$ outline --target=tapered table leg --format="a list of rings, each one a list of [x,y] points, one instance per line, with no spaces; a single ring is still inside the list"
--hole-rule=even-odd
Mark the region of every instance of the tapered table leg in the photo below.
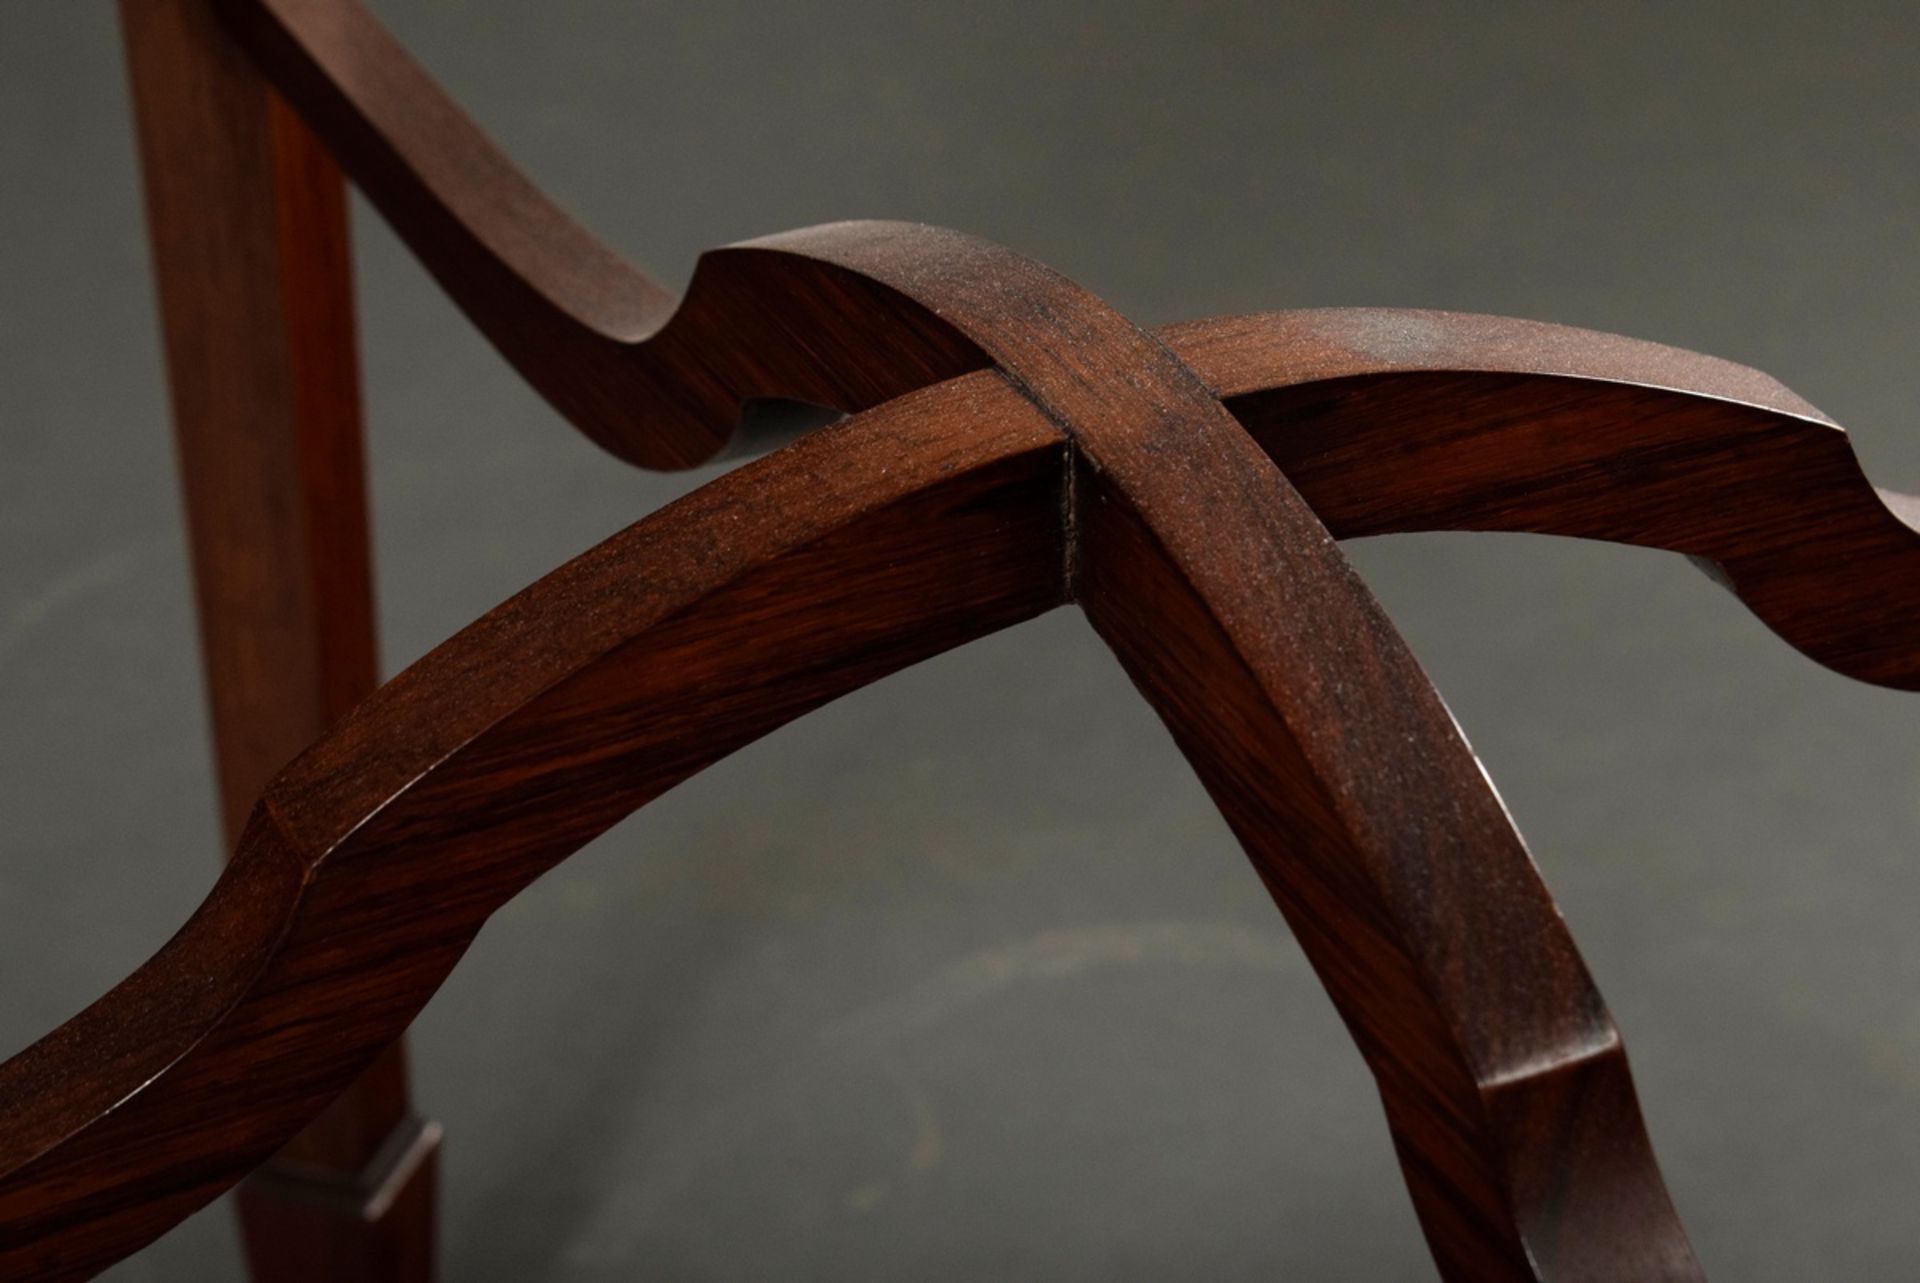
[[[376,653],[344,187],[334,163],[217,25],[206,0],[122,0],[198,605],[225,829],[230,846],[265,781],[376,684]],[[409,1105],[404,1054],[396,1045],[328,1111],[241,1190],[240,1209],[251,1268],[261,1283],[331,1280],[424,1281],[432,1276],[436,1127],[420,1122]]]

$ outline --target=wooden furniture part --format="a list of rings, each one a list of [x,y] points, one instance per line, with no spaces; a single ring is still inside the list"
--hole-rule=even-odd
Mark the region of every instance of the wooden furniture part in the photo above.
[[[344,186],[334,161],[202,5],[171,0],[123,0],[122,8],[198,604],[222,815],[229,850],[267,779],[376,686],[377,665]],[[243,1185],[238,1198],[247,1258],[255,1278],[293,1283],[349,1278],[401,1283],[431,1278],[436,1127],[416,1117],[409,1104],[403,1049],[397,1041],[326,1112]]]
[[[896,669],[1061,605],[1078,605],[1174,734],[1297,935],[1375,1076],[1411,1196],[1439,1268],[1449,1280],[1700,1278],[1653,1158],[1620,1039],[1525,848],[1443,705],[1333,539],[1442,527],[1537,531],[1668,547],[1703,561],[1782,637],[1822,664],[1889,688],[1920,689],[1920,504],[1868,486],[1839,429],[1762,374],[1667,348],[1556,327],[1430,312],[1330,311],[1218,319],[1145,332],[1050,270],[959,232],[856,222],[785,234],[707,254],[681,302],[600,248],[527,185],[352,0],[218,0],[227,29],[497,346],[576,425],[621,457],[648,466],[684,466],[717,451],[752,398],[805,400],[852,416],[720,478],[548,575],[370,694],[265,784],[213,894],[159,954],[75,1018],[0,1067],[0,1275],[36,1279],[83,1278],[145,1243],[279,1151],[391,1047],[495,907],[635,807],[782,723]],[[268,586],[283,580],[360,518],[322,500],[281,531]],[[296,342],[262,358],[269,375],[298,390],[318,359]],[[245,273],[277,280],[299,243],[281,240]],[[152,0],[184,24],[203,21],[208,0]],[[305,472],[279,462],[258,483],[284,495]],[[324,418],[296,409],[270,455]],[[293,637],[315,644],[310,617],[286,607]]]

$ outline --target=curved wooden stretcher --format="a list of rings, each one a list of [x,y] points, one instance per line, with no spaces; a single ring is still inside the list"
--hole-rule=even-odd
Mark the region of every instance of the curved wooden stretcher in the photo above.
[[[1664,547],[1708,562],[1764,623],[1813,659],[1866,682],[1920,690],[1920,510],[1867,484],[1840,429],[1763,374],[1657,345],[1528,322],[1411,311],[1282,312],[1142,330],[1069,281],[1009,251],[936,227],[854,222],[784,234],[708,253],[680,303],[570,223],[509,166],[352,0],[233,0],[215,6],[236,37],[485,333],[564,415],[616,455],[647,467],[689,466],[716,453],[756,397],[808,401],[852,416],[723,476],[547,575],[368,696],[266,785],[214,892],[162,952],[75,1018],[0,1068],[0,1277],[83,1278],[141,1246],[272,1156],[402,1034],[496,907],[634,808],[786,721],[897,669],[1062,605],[1078,605],[1175,736],[1300,940],[1376,1078],[1409,1189],[1440,1270],[1448,1279],[1694,1279],[1701,1275],[1654,1163],[1620,1038],[1517,832],[1441,701],[1334,539],[1432,528],[1531,531]],[[199,22],[200,0],[127,6],[138,83],[143,22]]]

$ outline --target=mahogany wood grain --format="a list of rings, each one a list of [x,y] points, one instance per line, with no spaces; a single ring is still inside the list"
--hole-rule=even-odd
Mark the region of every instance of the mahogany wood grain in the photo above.
[[[649,467],[687,467],[711,457],[731,432],[678,418],[656,430],[635,418],[634,404],[651,401],[646,372],[627,359],[633,346],[654,334],[674,311],[674,295],[601,244],[542,194],[355,0],[288,0],[284,3],[215,3],[229,23],[347,166],[356,182],[466,314],[536,389],[588,435],[620,456]]]
[[[122,18],[135,105],[182,483],[194,555],[224,818],[236,837],[255,798],[274,773],[376,685],[377,677],[350,276],[342,183],[331,160],[195,0],[124,0]]]
[[[219,27],[204,0],[124,0],[122,14],[138,127],[178,454],[192,553],[221,805],[230,850],[267,779],[375,687],[377,665],[344,186],[331,158]],[[433,1160],[430,1151],[411,1166],[408,1188],[382,1216],[343,1196],[364,1184],[391,1185],[378,1160],[392,1137],[420,1129],[408,1102],[404,1054],[398,1043],[241,1194],[241,1220],[252,1273],[264,1283],[314,1283],[345,1276],[400,1283],[431,1278]]]
[[[1617,1036],[1523,848],[1443,706],[1312,513],[1190,370],[1156,341],[1046,269],[955,232],[868,223],[791,234],[719,257],[808,322],[758,350],[763,375],[799,381],[826,404],[858,400],[877,352],[915,372],[978,351],[999,367],[896,399],[715,483],[547,579],[385,687],[273,783],[223,887],[167,954],[0,1072],[0,1093],[36,1101],[25,1127],[0,1137],[0,1224],[26,1244],[19,1259],[50,1278],[83,1272],[141,1242],[230,1180],[314,1111],[420,1008],[490,911],[537,873],[652,795],[796,713],[891,669],[1076,596],[1188,753],[1287,914],[1374,1069],[1429,1242],[1449,1278],[1697,1277],[1646,1142]],[[221,983],[186,1010],[155,1015],[155,995],[188,967]]]
[[[936,418],[907,398],[726,477],[610,540],[487,616],[380,689],[277,779],[256,809],[238,853],[205,906],[163,951],[107,997],[0,1069],[0,1278],[82,1278],[155,1236],[274,1150],[405,1027],[466,947],[488,914],[543,870],[650,797],[803,711],[897,668],[1045,610],[1061,601],[1061,439],[1045,420],[995,379],[967,404]]]
[[[131,978],[0,1072],[0,1266],[36,1278],[81,1277],[142,1244],[270,1154],[400,1034],[499,903],[632,808],[789,718],[896,668],[1068,601],[1078,601],[1187,754],[1304,945],[1376,1077],[1411,1193],[1442,1272],[1452,1279],[1686,1279],[1700,1276],[1654,1164],[1619,1038],[1522,844],[1444,707],[1332,539],[1418,528],[1527,530],[1664,546],[1714,563],[1760,618],[1812,657],[1869,682],[1920,688],[1920,503],[1870,487],[1837,428],[1763,375],[1651,344],[1490,318],[1375,311],[1288,313],[1190,323],[1147,334],[1049,270],[958,233],[898,224],[837,224],[705,255],[682,302],[599,246],[519,175],[353,0],[129,0],[127,13],[205,17],[210,3],[473,320],[559,410],[616,454],[647,466],[683,466],[713,455],[752,398],[793,397],[857,416],[709,486],[555,572],[380,689],[269,784],[225,877],[183,932]],[[255,82],[239,133],[253,183],[291,194],[322,173],[316,151]],[[301,422],[323,421],[340,382],[300,382],[317,330],[266,311],[267,390]],[[190,101],[204,130],[226,118],[191,78],[141,101]],[[281,289],[286,244],[257,245],[237,263]],[[326,504],[276,532],[300,566]],[[337,187],[280,221],[292,229],[337,203]]]
[[[1457,1279],[1700,1277],[1646,1141],[1620,1039],[1522,843],[1443,704],[1317,518],[1190,370],[1162,345],[1059,275],[998,247],[941,228],[849,223],[767,238],[744,249],[767,290],[833,317],[828,329],[862,351],[881,350],[907,317],[966,336],[1067,433],[1074,457],[1067,520],[1070,589],[1179,741],[1283,909],[1375,1074],[1414,1199],[1442,1274]],[[840,393],[819,343],[758,357],[814,361],[815,395]]]
[[[1162,328],[1160,336],[1246,422],[1338,535],[1421,529],[1496,529],[1579,535],[1668,548],[1704,558],[1767,624],[1810,657],[1861,680],[1920,690],[1920,522],[1899,519],[1866,481],[1841,430],[1810,406],[1761,373],[1678,349],[1558,326],[1442,313],[1354,309],[1215,319]],[[650,467],[681,466],[709,458],[735,430],[741,393],[823,400],[830,394],[787,371],[770,383],[759,368],[709,372],[717,350],[752,367],[772,327],[796,321],[746,304],[756,277],[735,270],[730,251],[703,257],[684,303],[593,239],[537,190],[354,0],[219,0],[223,15],[456,301],[557,409],[616,455]],[[829,403],[848,410],[987,363],[979,352],[942,350],[919,369],[906,362],[859,366],[870,385]],[[1451,429],[1435,427],[1435,399],[1455,407]]]
[[[1441,529],[1521,531],[1608,540],[1676,551],[1704,560],[1759,618],[1802,652],[1849,677],[1906,690],[1920,689],[1920,510],[1913,499],[1874,490],[1840,427],[1770,377],[1742,366],[1659,344],[1560,326],[1492,317],[1406,310],[1332,309],[1224,319],[1167,327],[1161,334],[1218,392],[1339,537]]]

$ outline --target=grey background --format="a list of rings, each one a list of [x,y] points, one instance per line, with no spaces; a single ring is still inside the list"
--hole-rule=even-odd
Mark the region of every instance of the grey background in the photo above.
[[[895,678],[773,735],[625,824],[502,911],[415,1028],[420,1099],[445,1125],[446,1278],[1431,1278],[1366,1075],[1291,940],[1170,743],[1077,617],[1066,611]],[[375,7],[542,183],[607,239],[674,283],[705,245],[832,218],[891,215],[963,226],[1052,262],[1143,322],[1288,305],[1405,304],[1507,313],[1634,333],[1759,365],[1849,425],[1877,482],[1920,491],[1920,375],[1911,340],[1920,311],[1919,11],[1909,4],[1625,5],[442,3]],[[1677,557],[1561,541],[1453,534],[1351,547],[1498,779],[1627,1036],[1664,1169],[1709,1271],[1720,1280],[1911,1279],[1920,1245],[1920,885],[1917,705],[1832,675],[1792,653]],[[208,754],[118,42],[109,5],[11,0],[0,16],[0,1055],[46,1031],[153,951],[206,891],[218,864]],[[356,213],[386,663],[396,668],[520,585],[706,477],[631,473],[564,428],[475,337],[374,218]],[[110,1274],[119,1281],[238,1278],[230,1219],[216,1206]]]

